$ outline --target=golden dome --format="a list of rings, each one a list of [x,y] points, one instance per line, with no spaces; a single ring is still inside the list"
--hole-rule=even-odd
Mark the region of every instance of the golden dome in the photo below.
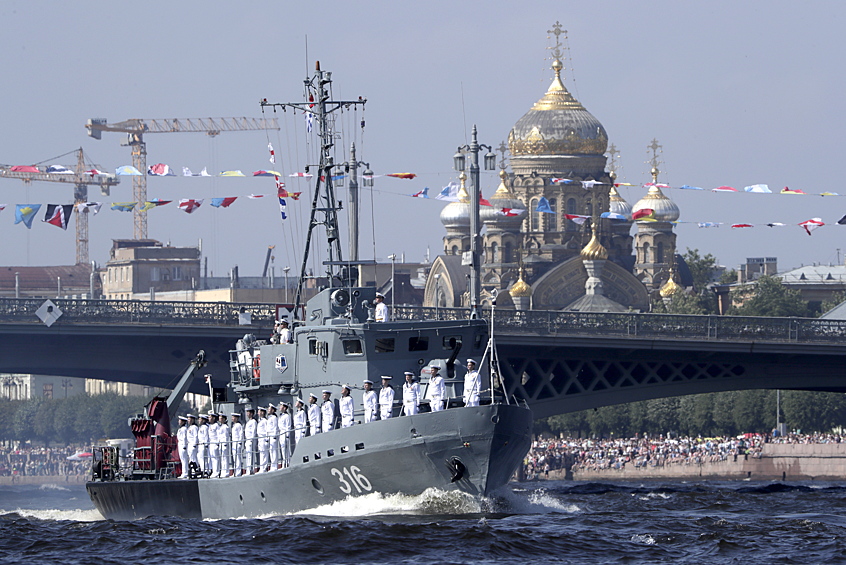
[[[467,180],[467,175],[462,171],[459,176],[460,182],[460,186],[459,190],[457,194],[459,201],[464,203],[469,202],[469,194],[466,188],[465,184],[466,178]]]
[[[675,282],[674,278],[674,274],[671,269],[671,274],[665,284],[660,288],[659,293],[662,298],[666,298],[671,297],[681,290],[684,290],[682,286]]]
[[[608,137],[603,125],[579,103],[566,88],[561,79],[562,62],[556,58],[552,66],[555,76],[547,92],[515,125],[509,134],[509,148],[512,156],[539,155],[602,155],[607,151]]]
[[[608,257],[608,253],[604,246],[599,242],[595,227],[592,230],[592,236],[589,242],[581,251],[580,256],[583,260],[606,260]]]
[[[518,280],[514,283],[509,291],[510,295],[514,298],[515,297],[519,298],[522,297],[530,297],[532,294],[532,290],[530,286],[523,279],[523,270],[521,267],[520,274]]]

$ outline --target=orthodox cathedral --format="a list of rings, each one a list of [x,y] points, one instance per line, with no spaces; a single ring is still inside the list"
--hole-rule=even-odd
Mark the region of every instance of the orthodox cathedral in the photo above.
[[[687,267],[676,253],[676,237],[672,223],[679,218],[679,208],[661,191],[657,158],[653,159],[652,178],[645,196],[632,207],[616,191],[614,170],[607,171],[608,136],[604,127],[565,87],[561,77],[563,68],[560,35],[566,33],[557,22],[550,32],[555,35],[552,69],[554,76],[546,93],[515,124],[507,137],[511,171],[501,164],[499,187],[479,213],[484,226],[481,270],[482,304],[489,304],[496,289],[498,307],[523,309],[606,312],[649,311],[651,295],[669,296],[682,289],[677,273],[687,274]],[[443,254],[434,259],[426,284],[423,305],[445,307],[469,306],[469,267],[463,264],[462,255],[470,249],[470,201],[466,175],[461,172],[458,200],[447,205],[439,216],[446,229]],[[525,211],[515,216],[501,214],[502,209]],[[650,146],[656,156],[657,140]]]

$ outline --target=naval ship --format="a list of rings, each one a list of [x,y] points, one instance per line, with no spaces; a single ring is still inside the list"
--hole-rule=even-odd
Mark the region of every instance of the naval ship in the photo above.
[[[121,464],[117,446],[97,447],[87,490],[96,508],[107,519],[130,520],[153,516],[177,516],[201,520],[284,515],[371,493],[418,495],[431,488],[486,498],[508,483],[530,448],[533,416],[526,403],[503,395],[490,324],[469,311],[467,319],[376,321],[376,288],[356,285],[356,264],[342,260],[332,179],[339,167],[349,168],[349,163],[335,165],[330,152],[332,135],[327,118],[335,110],[365,103],[366,99],[334,101],[330,99],[331,73],[320,70],[319,62],[314,75],[305,81],[307,102],[277,104],[313,115],[323,144],[312,205],[310,226],[296,295],[289,343],[276,343],[245,335],[230,352],[230,374],[226,387],[212,389],[213,410],[226,415],[284,402],[293,407],[297,400],[329,389],[335,395],[348,384],[356,405],[355,424],[295,439],[293,431],[286,431],[291,451],[287,467],[254,474],[214,478],[191,465],[185,474],[181,466],[171,420],[185,393],[206,362],[200,351],[168,397],[155,397],[130,424],[136,442],[128,464]],[[446,408],[436,412],[422,399],[418,414],[402,415],[402,374],[411,371],[419,382],[421,398],[426,399],[433,366],[439,369],[447,389]],[[312,232],[317,225],[325,228],[328,251],[326,287],[300,307]],[[378,384],[383,376],[393,376],[395,399],[391,417],[363,423],[361,388],[366,379]],[[464,377],[461,358],[481,359],[482,392],[480,406],[465,406],[462,400]],[[262,106],[276,106],[263,99]]]

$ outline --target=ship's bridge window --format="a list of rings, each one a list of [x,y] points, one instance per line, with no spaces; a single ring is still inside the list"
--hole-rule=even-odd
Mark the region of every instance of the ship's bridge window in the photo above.
[[[395,351],[395,338],[377,338],[375,341],[375,353],[387,353]]]
[[[321,354],[322,344],[323,343],[316,339],[309,339],[309,355],[316,356]]]
[[[415,336],[409,338],[409,344],[408,351],[424,351],[428,350],[429,340],[429,336]]]
[[[454,349],[463,342],[461,336],[444,336],[442,344],[444,350],[451,350],[449,351],[456,350]]]
[[[349,340],[343,340],[343,345],[345,355],[362,355],[363,351],[361,341],[357,339],[351,339]]]

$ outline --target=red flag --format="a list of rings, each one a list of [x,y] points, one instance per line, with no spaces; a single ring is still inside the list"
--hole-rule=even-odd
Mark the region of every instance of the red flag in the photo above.
[[[783,187],[785,188],[781,191],[781,194],[806,194],[800,189],[792,190],[787,187]]]
[[[202,205],[203,201],[202,199],[198,200],[192,199],[181,199],[179,202],[178,207],[186,212],[190,214]]]
[[[654,209],[645,208],[632,212],[632,220],[654,220]]]
[[[288,193],[290,198],[291,198],[296,201],[297,200],[299,200],[300,196],[303,193],[301,192],[291,192],[293,193]]]
[[[414,173],[394,173],[392,174],[388,174],[385,176],[405,179],[414,179],[417,175]]]
[[[66,230],[68,226],[69,220],[74,208],[74,205],[60,205],[48,204],[46,208],[45,222]]]
[[[502,208],[498,210],[497,209],[496,214],[511,217],[519,216],[524,211],[520,209],[506,208]]]
[[[731,228],[751,228],[754,226],[751,224],[746,224],[743,223],[739,224],[733,224],[732,223]]]
[[[482,206],[487,206],[492,207],[492,205],[488,200],[484,199],[481,193],[480,192],[479,203]]]
[[[734,188],[729,186],[722,186],[712,189],[712,191],[731,192],[736,192],[738,191]]]
[[[808,234],[810,236],[813,230],[825,225],[820,218],[815,218],[802,222],[798,225],[802,226]]]

